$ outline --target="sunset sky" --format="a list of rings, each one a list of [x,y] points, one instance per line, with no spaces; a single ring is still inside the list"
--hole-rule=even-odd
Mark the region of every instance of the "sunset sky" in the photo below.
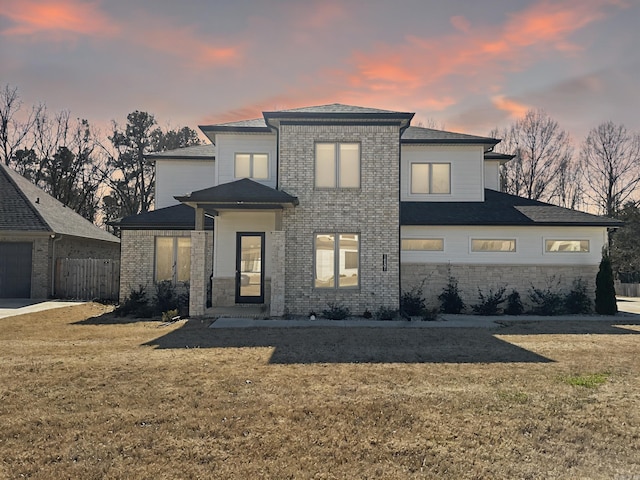
[[[609,119],[640,132],[640,0],[445,0],[323,0],[153,0],[0,0],[0,84],[16,86],[26,105],[44,101],[50,110],[68,109],[104,129],[112,119],[124,123],[126,114],[136,109],[152,112],[163,127],[191,126],[258,117],[262,111],[336,102],[417,113],[414,121],[433,121],[449,130],[485,135],[494,127],[508,125],[530,108],[543,108],[580,142],[588,130]]]

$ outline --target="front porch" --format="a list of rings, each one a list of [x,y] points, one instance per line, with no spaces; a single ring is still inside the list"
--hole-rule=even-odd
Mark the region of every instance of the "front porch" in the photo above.
[[[282,209],[295,207],[298,198],[248,179],[238,181],[199,191],[177,199],[195,209],[195,228],[191,235],[190,315],[194,317],[223,315],[227,316],[250,315],[256,318],[284,316],[285,236],[282,230]],[[203,231],[205,215],[214,219],[214,232]],[[211,283],[211,307],[207,308],[207,291]],[[207,258],[212,258],[213,264],[207,268]],[[207,235],[213,235],[212,243],[207,241]],[[208,244],[212,250],[207,252]]]

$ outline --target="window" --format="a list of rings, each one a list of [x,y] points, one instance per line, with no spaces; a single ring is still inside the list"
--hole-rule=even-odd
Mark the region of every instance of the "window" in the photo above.
[[[411,194],[450,194],[450,163],[411,163]]]
[[[315,150],[315,188],[360,188],[360,144],[356,143],[316,143]]]
[[[316,234],[314,243],[315,257],[315,270],[314,287],[319,288],[353,288],[359,286],[359,234],[341,234],[327,233],[325,234]]]
[[[551,253],[566,252],[576,252],[580,253],[589,252],[589,240],[568,240],[546,239],[545,242],[545,252]]]
[[[156,265],[155,272],[155,279],[156,283],[163,281],[180,282],[184,282],[189,281],[190,277],[191,257],[191,241],[190,237],[156,237],[155,242]]]
[[[432,239],[401,239],[401,250],[406,251],[444,251],[444,239],[440,238],[434,238]]]
[[[516,239],[472,239],[471,244],[471,252],[516,252]]]
[[[267,179],[269,178],[268,154],[252,153],[235,153],[235,178]]]

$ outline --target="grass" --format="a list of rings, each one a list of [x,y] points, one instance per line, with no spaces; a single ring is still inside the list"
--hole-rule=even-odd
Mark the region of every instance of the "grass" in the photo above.
[[[620,328],[604,322],[534,322],[508,324],[496,330],[439,328],[419,329],[349,329],[339,328],[212,330],[206,322],[190,321],[159,327],[160,321],[129,322],[114,317],[102,305],[90,304],[0,320],[0,478],[66,479],[139,478],[443,478],[472,479],[635,478],[640,472],[640,366],[637,324]],[[598,388],[575,388],[571,382],[557,380],[581,377],[600,383]],[[608,372],[601,382],[597,374],[575,376],[576,372]]]
[[[572,375],[562,377],[562,381],[570,385],[588,388],[595,388],[605,383],[609,377],[609,373],[596,373],[592,374]]]

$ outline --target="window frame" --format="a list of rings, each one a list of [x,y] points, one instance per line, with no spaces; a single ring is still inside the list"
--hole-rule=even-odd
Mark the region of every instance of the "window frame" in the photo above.
[[[159,235],[154,237],[154,263],[153,280],[155,285],[164,281],[169,281],[174,285],[190,281],[191,259],[191,236],[165,236]],[[171,267],[172,273],[170,279],[166,279],[158,280],[158,239],[172,239],[171,246],[173,262]],[[181,239],[188,240],[189,244],[188,254],[189,276],[186,280],[179,280],[179,274],[180,269],[179,262],[180,257],[179,254],[179,244]]]
[[[362,143],[358,141],[314,141],[314,189],[319,190],[337,190],[341,189],[348,190],[357,190],[361,189],[362,181]],[[341,186],[341,164],[340,145],[344,145],[357,145],[358,149],[358,186]],[[334,161],[334,172],[333,176],[334,184],[333,186],[317,186],[318,174],[318,145],[333,145]]]
[[[401,238],[401,252],[445,252],[445,237],[407,237],[405,238]],[[424,241],[441,241],[441,248],[437,249],[405,249],[403,246],[403,242],[407,241],[413,241],[411,240]]]
[[[469,249],[470,253],[475,254],[512,254],[517,253],[518,238],[470,238],[469,245]],[[503,242],[506,241],[513,242],[513,250],[475,250],[473,246],[475,241],[480,241],[484,242],[491,241],[499,241]]]
[[[409,163],[409,194],[418,196],[421,195],[451,195],[452,189],[452,162],[437,162],[415,161]],[[433,192],[433,165],[444,165],[448,166],[448,192]],[[413,165],[428,165],[428,192],[414,192],[413,187]]]
[[[271,176],[270,165],[270,157],[268,153],[264,152],[234,152],[234,179],[242,179],[247,178],[253,180],[261,181],[270,180]],[[258,155],[265,156],[267,161],[267,177],[260,177],[259,178],[254,176],[254,156]],[[237,157],[240,155],[249,155],[249,164],[250,176],[237,176]]]
[[[313,289],[325,291],[336,291],[359,290],[361,277],[361,234],[357,232],[342,231],[338,232],[334,231],[318,231],[313,233],[313,272],[312,285]],[[357,281],[356,285],[348,285],[340,286],[340,236],[347,235],[357,236],[357,268],[356,266]],[[317,241],[319,236],[324,236],[329,235],[334,236],[333,257],[333,286],[317,286]],[[345,266],[347,262],[345,254]]]
[[[552,255],[569,253],[567,254],[587,254],[591,252],[591,243],[589,239],[581,238],[583,239],[573,238],[543,238],[543,253]],[[547,249],[547,242],[580,242],[578,243],[586,242],[587,246],[587,250],[551,250]]]

